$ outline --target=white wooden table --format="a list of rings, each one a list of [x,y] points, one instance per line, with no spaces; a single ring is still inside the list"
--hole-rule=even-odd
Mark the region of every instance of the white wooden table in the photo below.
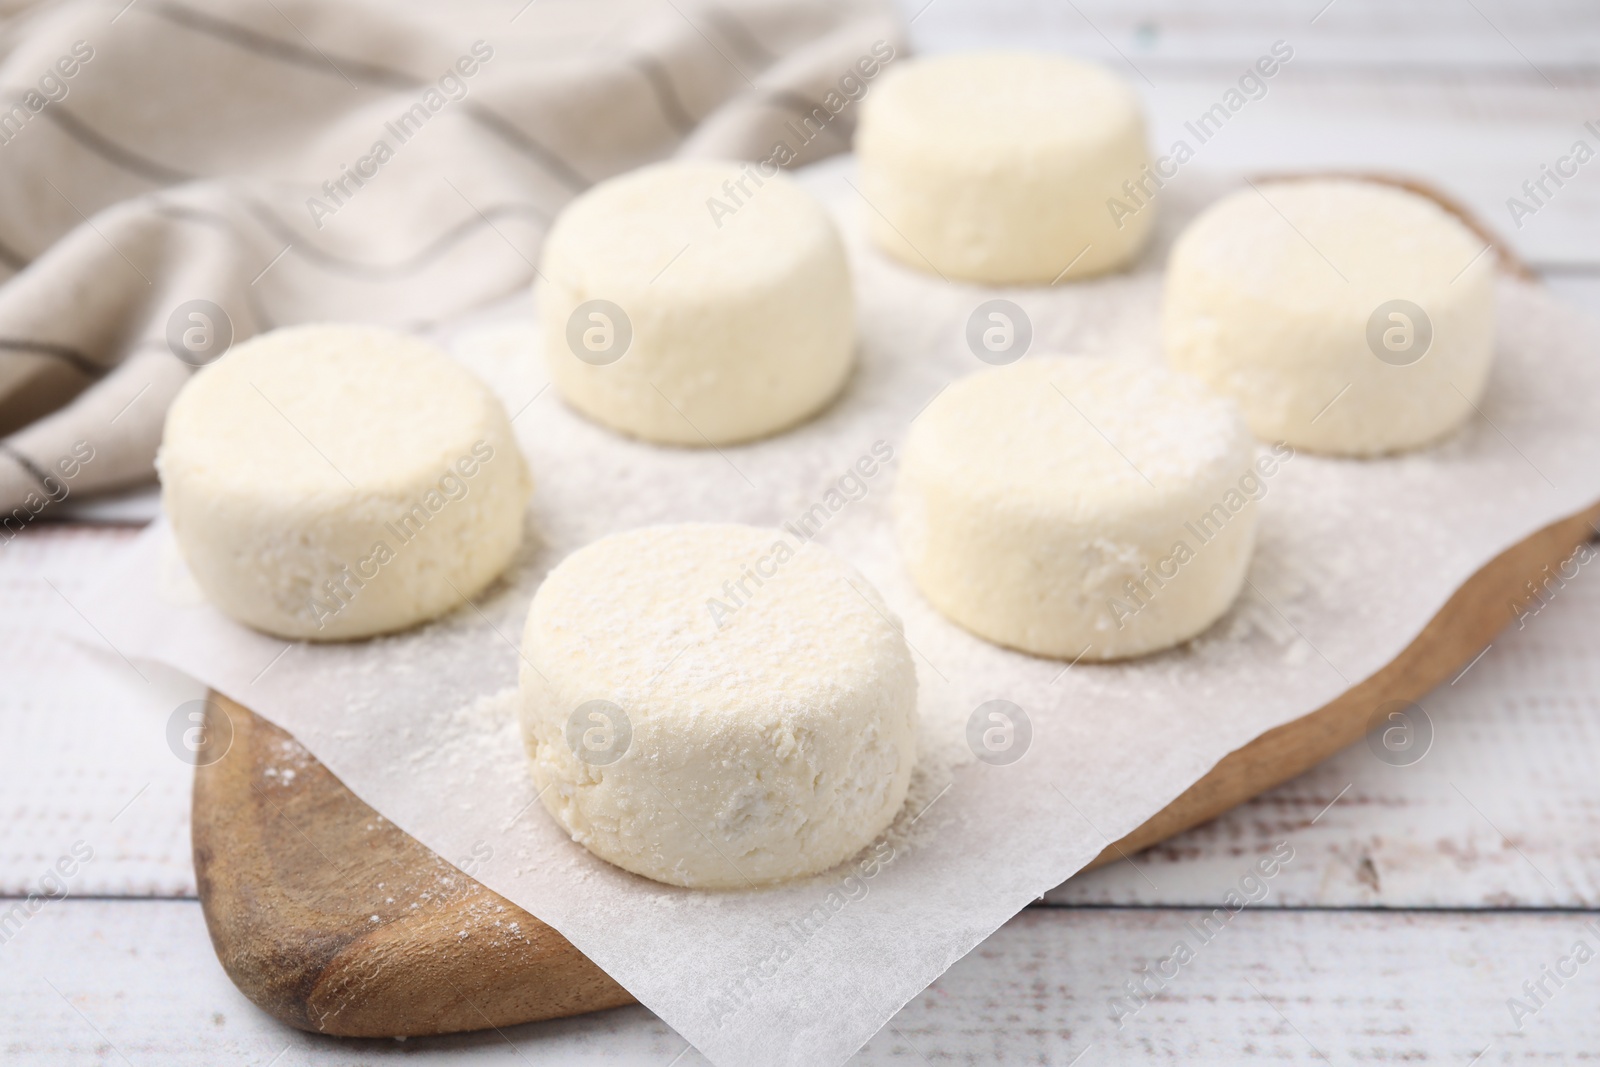
[[[1547,977],[1581,939],[1600,952],[1600,578],[1586,570],[1523,628],[1508,630],[1464,676],[1423,702],[1437,729],[1433,750],[1413,767],[1388,767],[1361,745],[1212,823],[1120,865],[1073,880],[1006,926],[905,1009],[860,1055],[861,1062],[1054,1064],[1307,1062],[1550,1063],[1600,1058],[1600,960],[1557,982]],[[232,988],[213,956],[195,896],[188,841],[189,769],[168,751],[162,731],[173,707],[197,694],[192,684],[141,665],[142,678],[105,646],[73,605],[133,527],[61,523],[37,527],[0,549],[0,914],[33,889],[60,857],[93,849],[64,898],[0,932],[0,1064],[368,1064],[403,1055],[410,1062],[695,1064],[699,1055],[641,1007],[499,1032],[400,1042],[323,1040],[278,1026]],[[1451,191],[1504,233],[1562,296],[1600,312],[1600,162],[1591,163],[1515,231],[1504,201],[1581,137],[1600,147],[1582,123],[1600,119],[1600,9],[1567,0],[1534,5],[1482,0],[1395,5],[1380,0],[1234,1],[1203,10],[1188,2],[904,0],[921,49],[1009,43],[1066,50],[1116,66],[1146,94],[1154,143],[1164,147],[1277,39],[1295,47],[1294,61],[1197,156],[1196,166],[1272,171],[1362,167],[1416,173]],[[1113,1023],[1109,1004],[1280,840],[1295,850],[1267,899],[1239,914],[1142,1008]],[[1510,997],[1538,1010],[1513,1020]]]

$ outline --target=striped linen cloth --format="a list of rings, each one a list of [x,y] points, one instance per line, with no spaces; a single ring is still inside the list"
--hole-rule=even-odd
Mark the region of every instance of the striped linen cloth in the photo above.
[[[780,141],[799,165],[849,147],[854,112],[831,93],[873,49],[904,51],[904,26],[885,0],[640,0],[546,0],[436,4],[343,0],[70,0],[54,4],[0,0],[0,520],[7,541],[57,500],[149,482],[166,407],[193,370],[241,339],[280,324],[349,319],[418,329],[530,283],[545,229],[564,202],[605,177],[669,156],[767,159]]]

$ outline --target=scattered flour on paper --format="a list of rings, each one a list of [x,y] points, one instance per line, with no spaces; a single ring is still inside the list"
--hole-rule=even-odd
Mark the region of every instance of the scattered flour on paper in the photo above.
[[[1373,463],[1298,454],[1267,481],[1249,587],[1221,622],[1188,645],[1132,663],[1063,665],[988,645],[944,620],[921,599],[898,561],[888,513],[894,459],[826,519],[817,539],[861,571],[899,616],[919,670],[920,758],[910,797],[884,844],[896,857],[849,899],[839,893],[863,859],[810,879],[753,893],[674,890],[613,869],[571,843],[537,805],[517,724],[515,690],[523,616],[543,574],[576,548],[617,530],[666,521],[735,521],[776,527],[814,507],[879,439],[898,448],[912,419],[951,379],[983,369],[963,341],[968,317],[997,290],[947,284],[885,261],[860,245],[856,197],[837,167],[806,179],[839,207],[861,305],[861,361],[838,401],[816,419],[776,438],[720,451],[652,447],[611,434],[568,411],[544,380],[527,296],[452,326],[440,339],[503,397],[536,481],[527,546],[505,578],[470,607],[413,632],[348,646],[295,646],[244,631],[185,599],[174,575],[160,585],[161,527],[108,603],[88,610],[124,651],[170,662],[283,726],[384,817],[450,861],[398,876],[372,913],[445,906],[476,879],[558,929],[716,1063],[842,1062],[907,1000],[1018,910],[1160,809],[1235,747],[1340,695],[1401,651],[1458,585],[1506,546],[1600,498],[1600,367],[1592,359],[1595,327],[1533,286],[1501,281],[1501,349],[1480,420],[1434,448]],[[1054,352],[1157,361],[1160,261],[1184,217],[1223,188],[1187,174],[1166,191],[1157,244],[1136,271],[1068,286],[998,291],[1024,308],[1035,326],[1030,356]],[[1032,748],[1010,767],[979,765],[965,746],[966,720],[981,702],[1002,697],[1024,707],[1034,724]],[[506,936],[491,908],[459,928],[471,936]],[[308,772],[285,756],[275,788],[301,788]],[[776,946],[793,950],[787,963],[769,967]],[[827,901],[826,920],[795,933]]]

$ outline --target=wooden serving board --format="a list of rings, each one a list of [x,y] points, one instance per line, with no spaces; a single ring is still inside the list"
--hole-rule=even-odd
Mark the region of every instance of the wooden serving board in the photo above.
[[[198,890],[213,943],[227,974],[252,1001],[283,1022],[311,1031],[350,1036],[431,1035],[561,1017],[632,1002],[630,995],[551,928],[483,886],[379,816],[285,733],[236,703],[217,695],[207,714],[231,720],[233,744],[221,761],[196,770],[193,798],[193,849]],[[1267,732],[1229,755],[1166,808],[1099,856],[1091,867],[1116,860],[1201,823],[1306,770],[1364,735],[1375,710],[1389,700],[1416,700],[1466,666],[1514,616],[1508,605],[1526,599],[1528,583],[1592,536],[1600,519],[1599,505],[1541,530],[1488,563],[1460,588],[1415,640],[1387,667],[1312,714]],[[228,725],[213,721],[212,736]]]

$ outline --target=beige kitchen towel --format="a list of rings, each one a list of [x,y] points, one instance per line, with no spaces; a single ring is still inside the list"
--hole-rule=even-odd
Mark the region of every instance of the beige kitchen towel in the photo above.
[[[355,0],[78,0],[18,5],[0,4],[0,519],[7,540],[58,499],[149,481],[166,407],[192,371],[254,332],[303,321],[360,320],[418,329],[531,282],[543,233],[564,202],[603,178],[673,154],[804,163],[847,148],[867,74],[904,51],[904,27],[886,0],[544,0],[429,5]]]

